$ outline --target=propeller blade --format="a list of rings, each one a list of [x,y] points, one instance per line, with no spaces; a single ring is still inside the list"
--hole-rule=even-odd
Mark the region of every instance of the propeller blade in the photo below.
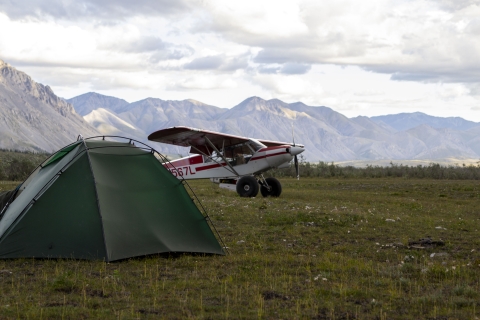
[[[295,146],[294,131],[294,127],[292,122],[292,136],[293,146]]]
[[[294,158],[294,163],[296,172],[297,180],[299,180],[299,165],[297,155],[295,155]]]

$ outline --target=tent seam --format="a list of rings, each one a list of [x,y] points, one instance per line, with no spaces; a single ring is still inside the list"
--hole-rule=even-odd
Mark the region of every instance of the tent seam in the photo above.
[[[100,222],[102,230],[102,234],[104,242],[104,246],[105,252],[106,262],[110,262],[110,261],[107,248],[107,242],[106,240],[103,219],[101,212],[97,187],[97,185],[94,172],[89,153],[89,148],[86,144],[85,139],[84,141],[83,136],[81,139],[85,147],[85,150],[87,157],[91,173],[92,174],[95,193],[98,212],[100,218]]]

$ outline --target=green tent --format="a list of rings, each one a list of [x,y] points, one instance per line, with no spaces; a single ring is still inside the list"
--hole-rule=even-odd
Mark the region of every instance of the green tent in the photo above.
[[[125,142],[91,139],[80,140],[60,150],[38,167],[19,189],[13,201],[2,210],[0,218],[0,258],[16,258],[23,257],[97,259],[111,261],[150,254],[170,252],[183,252],[224,254],[222,247],[213,233],[205,216],[199,210],[185,189],[183,182],[174,177],[155,156],[156,152],[149,147],[136,147],[131,141]]]

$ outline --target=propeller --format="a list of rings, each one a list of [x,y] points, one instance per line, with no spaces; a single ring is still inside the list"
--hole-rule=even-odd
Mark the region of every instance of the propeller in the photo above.
[[[294,158],[294,163],[296,171],[297,180],[299,180],[299,167],[297,155],[295,155]]]
[[[294,158],[294,162],[296,174],[297,180],[299,180],[299,165],[297,155],[295,155]],[[294,127],[292,122],[292,135],[293,147],[297,146],[295,145],[294,132]]]

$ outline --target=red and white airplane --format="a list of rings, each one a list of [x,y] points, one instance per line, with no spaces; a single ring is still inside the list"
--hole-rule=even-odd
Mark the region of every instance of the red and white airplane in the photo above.
[[[264,178],[262,173],[272,168],[281,168],[288,167],[291,160],[294,160],[298,179],[298,162],[297,155],[304,151],[304,145],[292,143],[254,139],[188,127],[179,126],[162,129],[152,133],[148,136],[148,140],[185,147],[190,147],[190,156],[164,163],[165,167],[175,176],[180,179],[202,179],[209,178],[221,187],[236,191],[241,197],[255,197],[260,191],[263,197],[271,196],[276,197],[280,196],[282,189],[280,182],[274,178]]]

